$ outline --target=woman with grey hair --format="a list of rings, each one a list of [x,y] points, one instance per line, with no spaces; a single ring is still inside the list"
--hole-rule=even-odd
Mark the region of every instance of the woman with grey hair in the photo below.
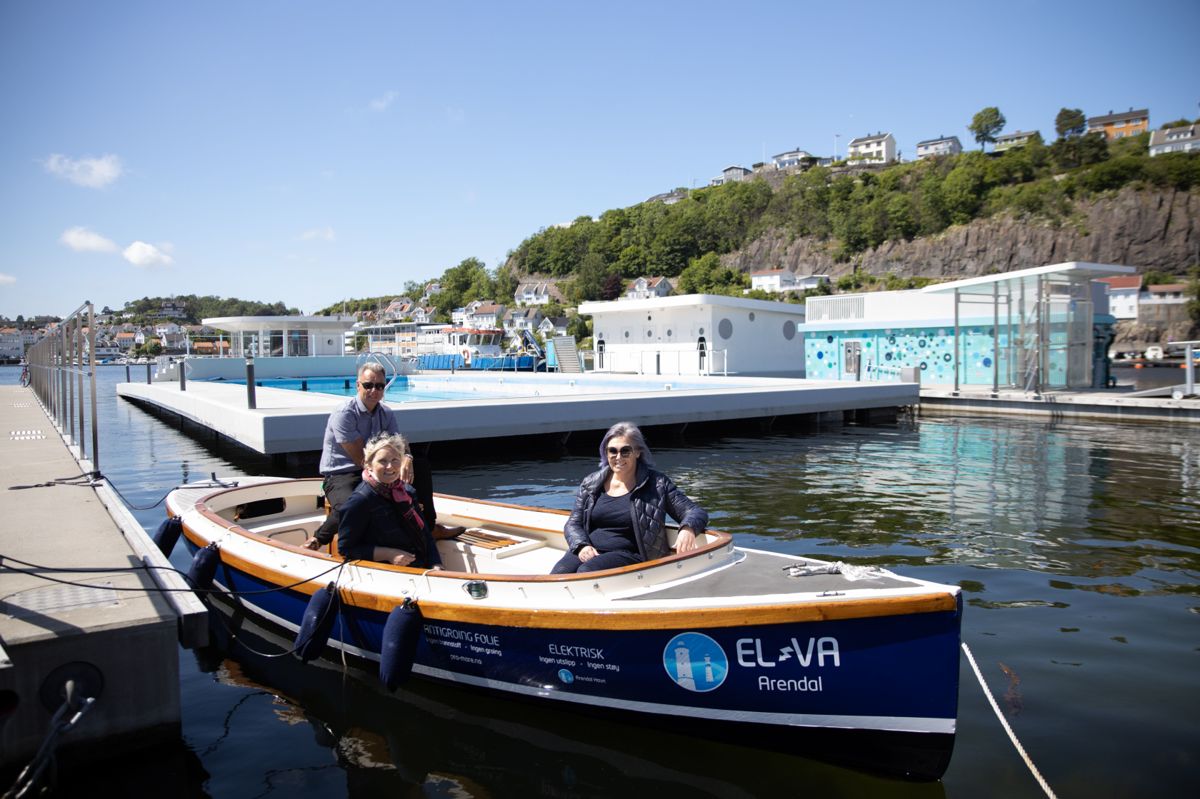
[[[337,548],[344,558],[380,561],[397,565],[428,569],[442,569],[441,562],[428,522],[423,518],[415,489],[402,478],[402,472],[409,463],[408,444],[401,434],[384,432],[372,437],[365,445],[362,481],[342,506]]]
[[[639,429],[632,422],[618,422],[607,431],[600,445],[600,469],[584,478],[578,491],[575,506],[564,528],[569,552],[552,568],[552,574],[582,573],[621,567],[662,557],[670,553],[665,525],[668,513],[679,525],[675,550],[678,554],[698,548],[696,536],[705,532],[708,514],[674,485],[669,477],[653,468],[653,457]]]

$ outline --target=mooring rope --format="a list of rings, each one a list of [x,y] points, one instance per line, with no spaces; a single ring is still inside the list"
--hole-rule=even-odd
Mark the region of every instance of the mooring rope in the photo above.
[[[962,642],[961,646],[978,681],[993,710],[1014,746],[1046,794],[1051,799],[1056,799],[1056,795],[1032,761],[1000,710],[999,706],[985,681],[969,647],[966,642]]]

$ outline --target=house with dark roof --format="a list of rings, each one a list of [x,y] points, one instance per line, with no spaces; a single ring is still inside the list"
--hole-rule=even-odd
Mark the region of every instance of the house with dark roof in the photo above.
[[[1116,139],[1139,134],[1147,131],[1149,127],[1149,114],[1148,109],[1135,110],[1131,108],[1126,112],[1115,113],[1111,111],[1105,115],[1088,118],[1086,133],[1102,132],[1109,141]]]
[[[1027,144],[1036,136],[1040,137],[1039,131],[1018,131],[1010,133],[997,135],[995,139],[994,148],[994,152],[1001,152],[1023,146]]]
[[[916,152],[918,160],[937,156],[954,155],[961,153],[963,149],[960,141],[957,136],[946,137],[939,135],[939,137],[918,142]]]
[[[1151,133],[1149,145],[1149,155],[1152,157],[1172,152],[1193,152],[1200,151],[1200,124],[1194,123],[1190,125],[1156,130]]]
[[[854,138],[849,144],[847,152],[847,160],[862,163],[870,163],[885,164],[894,162],[896,158],[896,142],[891,133],[881,133]]]

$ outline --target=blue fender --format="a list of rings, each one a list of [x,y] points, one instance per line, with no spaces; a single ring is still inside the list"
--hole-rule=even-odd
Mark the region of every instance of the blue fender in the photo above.
[[[387,619],[381,640],[380,679],[386,690],[393,691],[409,677],[414,663],[422,626],[421,614],[416,604],[409,599],[404,604],[393,609]]]
[[[313,594],[306,608],[300,629],[295,639],[294,654],[302,661],[309,662],[321,654],[329,638],[333,624],[339,613],[339,597],[335,584],[331,583]]]
[[[182,532],[183,527],[181,517],[169,517],[159,525],[152,537],[155,544],[164,556],[169,556],[173,550]]]
[[[197,551],[187,574],[187,580],[193,589],[205,590],[211,587],[220,561],[219,552],[216,543],[211,543]]]

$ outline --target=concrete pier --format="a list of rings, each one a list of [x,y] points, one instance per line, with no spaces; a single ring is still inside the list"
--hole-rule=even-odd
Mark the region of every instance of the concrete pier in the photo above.
[[[73,679],[77,692],[97,700],[76,726],[59,740],[60,764],[81,761],[161,741],[164,735],[178,737],[180,721],[179,645],[200,643],[206,631],[203,606],[190,593],[164,594],[144,566],[147,561],[165,562],[158,553],[147,553],[145,533],[105,487],[90,487],[85,473],[91,464],[79,464],[29,388],[0,386],[0,631],[0,770],[18,770],[37,752],[60,705],[65,681]],[[100,569],[85,573],[69,571],[78,568]]]
[[[400,430],[414,443],[471,440],[607,429],[615,420],[629,419],[646,426],[852,412],[913,406],[918,402],[918,386],[913,383],[859,383],[763,378],[707,378],[676,388],[671,379],[619,375],[509,374],[409,377],[412,382],[422,381],[479,394],[474,399],[387,403],[398,414]],[[192,422],[262,454],[320,451],[328,413],[346,401],[344,397],[263,387],[256,390],[256,408],[247,408],[246,386],[223,383],[189,382],[185,390],[172,383],[122,383],[116,388],[119,397]],[[504,396],[519,389],[526,396]]]

